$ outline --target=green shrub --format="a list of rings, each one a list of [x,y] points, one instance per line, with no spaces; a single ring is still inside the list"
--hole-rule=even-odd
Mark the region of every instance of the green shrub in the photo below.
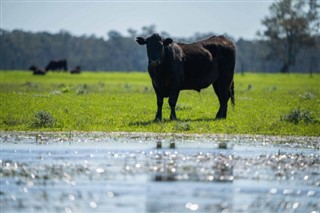
[[[316,97],[316,95],[314,93],[308,92],[303,93],[305,94],[299,95],[300,98],[304,100],[309,100],[317,98]]]
[[[15,118],[11,117],[6,117],[8,118],[4,119],[3,123],[6,125],[11,126],[15,126],[21,124],[22,122]]]
[[[88,85],[86,84],[81,85],[77,90],[76,93],[78,95],[83,95],[88,94]]]
[[[69,87],[63,87],[61,90],[62,93],[67,93],[71,91]]]
[[[292,123],[297,124],[300,122],[303,122],[307,124],[312,123],[317,123],[317,120],[315,119],[310,111],[306,110],[303,111],[298,108],[292,110],[287,114],[281,117],[281,120],[284,121]]]
[[[51,114],[45,111],[37,111],[39,112],[35,113],[34,118],[31,124],[32,127],[35,128],[40,128],[53,127],[55,123],[55,120]]]
[[[178,122],[174,125],[173,129],[176,131],[187,131],[191,130],[191,126],[189,122]]]

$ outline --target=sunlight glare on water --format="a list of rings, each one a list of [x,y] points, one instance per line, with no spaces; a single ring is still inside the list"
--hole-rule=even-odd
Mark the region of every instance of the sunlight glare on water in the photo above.
[[[263,137],[230,139],[222,138],[223,146],[219,145],[220,136],[189,136],[129,135],[109,135],[105,133],[80,133],[75,137],[66,136],[63,140],[53,135],[41,133],[41,145],[35,136],[21,133],[3,133],[0,138],[1,146],[1,184],[0,197],[1,207],[4,212],[120,212],[263,212],[317,212],[320,208],[320,163],[318,138],[307,140],[311,143],[304,144],[296,142],[286,143],[276,143],[271,139]],[[161,148],[156,144],[161,141]]]

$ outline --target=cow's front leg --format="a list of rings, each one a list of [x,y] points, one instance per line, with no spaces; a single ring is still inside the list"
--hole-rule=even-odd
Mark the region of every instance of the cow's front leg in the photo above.
[[[171,93],[169,97],[169,105],[171,109],[170,120],[177,120],[175,109],[179,94],[179,90],[176,90],[172,92]]]
[[[156,94],[157,96],[157,112],[155,117],[154,122],[158,122],[162,120],[162,113],[163,99],[164,99],[163,96],[158,93]]]

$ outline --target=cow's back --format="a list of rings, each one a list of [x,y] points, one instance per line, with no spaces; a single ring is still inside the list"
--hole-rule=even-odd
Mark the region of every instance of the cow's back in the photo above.
[[[210,37],[206,40],[200,41],[201,45],[211,53],[215,59],[217,64],[219,75],[220,77],[224,78],[233,76],[234,72],[236,57],[236,49],[234,43],[223,35],[219,35],[221,36],[214,36]]]
[[[205,48],[213,54],[217,59],[220,70],[221,71],[226,69],[226,65],[228,68],[228,70],[232,69],[233,71],[235,64],[236,51],[234,43],[228,39],[224,36],[213,36],[201,42],[204,48]]]
[[[202,89],[207,87],[215,81],[219,75],[223,76],[228,75],[233,75],[234,71],[235,61],[235,48],[234,44],[230,40],[223,36],[213,36],[209,38],[189,44],[179,43],[178,44],[183,51],[184,59],[184,85],[182,89],[194,89],[199,91]]]
[[[205,40],[201,41],[199,41],[203,47],[207,49],[218,58],[225,57],[230,54],[230,56],[234,57],[235,55],[235,46],[233,42],[224,36],[222,35],[220,36],[213,36]]]

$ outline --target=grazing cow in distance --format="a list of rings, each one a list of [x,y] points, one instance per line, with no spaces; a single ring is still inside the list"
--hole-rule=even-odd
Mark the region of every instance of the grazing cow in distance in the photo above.
[[[137,37],[136,42],[141,45],[146,45],[148,60],[148,70],[157,98],[157,112],[154,120],[159,122],[162,118],[162,114],[163,98],[168,97],[171,110],[170,119],[177,120],[175,109],[180,90],[195,90],[199,92],[210,85],[213,85],[214,90],[219,99],[220,107],[216,115],[215,119],[223,119],[227,117],[228,100],[231,98],[232,103],[234,106],[234,83],[233,79],[234,73],[236,53],[235,46],[231,41],[224,36],[212,36],[206,39],[189,44],[175,42],[170,38],[163,39],[159,34],[153,34],[147,38]]]
[[[63,60],[53,60],[49,62],[45,69],[46,69],[46,71],[52,70],[52,71],[56,70],[60,70],[67,71],[68,69],[67,64],[67,60],[65,59],[61,59]]]
[[[80,66],[77,66],[69,72],[72,74],[80,74],[81,73],[81,69]]]
[[[46,70],[42,68],[32,65],[33,66],[30,66],[29,70],[32,70],[34,75],[45,75],[46,74]]]

